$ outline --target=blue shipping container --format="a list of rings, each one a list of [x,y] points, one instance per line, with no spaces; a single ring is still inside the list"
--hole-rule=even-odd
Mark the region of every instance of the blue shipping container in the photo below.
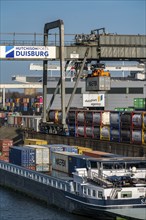
[[[74,170],[77,168],[87,168],[87,160],[92,157],[90,157],[83,155],[72,155],[74,156],[69,156],[68,159],[68,168],[69,174],[73,174],[71,173],[76,171]]]
[[[16,164],[17,165],[27,167],[36,165],[35,164],[35,160],[36,156],[35,149],[33,149],[29,147],[22,147],[14,146],[10,148],[10,152],[9,157],[10,163]]]

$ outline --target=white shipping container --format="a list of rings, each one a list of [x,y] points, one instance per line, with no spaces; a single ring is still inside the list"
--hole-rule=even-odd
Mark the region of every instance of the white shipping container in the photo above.
[[[26,146],[31,147],[36,149],[36,164],[49,164],[50,162],[49,156],[50,158],[49,153],[49,149],[45,147],[38,145],[25,145],[26,148]]]
[[[38,164],[40,165],[36,165],[36,171],[41,172],[46,172],[50,171],[50,165],[48,164]]]
[[[60,171],[65,173],[69,173],[68,161],[68,157],[72,155],[79,155],[74,153],[68,152],[52,152],[52,169]]]

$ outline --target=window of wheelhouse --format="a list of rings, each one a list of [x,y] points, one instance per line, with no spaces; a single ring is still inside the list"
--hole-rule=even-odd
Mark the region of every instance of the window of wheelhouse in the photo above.
[[[85,185],[83,188],[83,194],[87,194],[87,190]]]
[[[113,169],[113,162],[111,163],[104,163],[102,164],[103,166],[104,171],[105,170],[109,170]]]
[[[125,191],[121,192],[121,198],[131,198],[132,196],[132,191]]]
[[[98,191],[98,198],[102,198],[103,196],[103,192],[102,191]]]
[[[93,197],[96,197],[96,190],[93,189],[92,193]]]

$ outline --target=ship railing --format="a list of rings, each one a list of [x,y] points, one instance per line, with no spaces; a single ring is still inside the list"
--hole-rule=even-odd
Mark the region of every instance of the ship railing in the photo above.
[[[106,175],[104,174],[105,175],[101,174],[99,175],[98,173],[94,172],[92,172],[92,180],[103,186],[110,187],[114,186],[113,185],[112,183],[107,180],[106,179]]]
[[[73,191],[72,184],[72,182],[70,182],[62,180],[58,180],[57,178],[50,176],[49,176],[45,174],[39,173],[36,171],[30,170],[26,168],[25,168],[12,164],[2,161],[0,161],[0,169],[3,170],[10,172],[17,175],[22,176],[26,178],[31,179],[34,181],[39,182],[46,185],[50,185],[51,186],[59,189],[65,191]]]

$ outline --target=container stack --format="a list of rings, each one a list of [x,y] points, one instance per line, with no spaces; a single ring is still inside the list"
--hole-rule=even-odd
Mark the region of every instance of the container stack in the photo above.
[[[24,141],[24,145],[47,145],[47,141],[46,140],[38,139],[25,139]]]
[[[112,111],[111,113],[110,111],[110,140],[114,142],[120,142],[120,133],[121,125],[120,120],[121,112]]]
[[[9,162],[9,154],[10,148],[13,144],[13,140],[9,139],[1,139],[0,142],[0,160],[4,160],[3,161]]]
[[[31,148],[35,150],[35,170],[41,172],[48,172],[50,171],[50,167],[51,161],[50,163],[49,149],[45,147],[38,145],[29,145],[27,146],[26,144],[26,146]]]
[[[86,158],[90,158],[88,156],[76,154],[71,152],[53,152],[52,155],[52,173],[54,173],[54,171],[60,172],[60,174],[65,174],[69,176],[73,175],[72,174],[72,172],[75,172],[75,169],[78,168],[85,168],[87,166],[86,163]]]
[[[37,97],[27,98],[29,97],[19,98],[6,98],[5,101],[5,110],[8,111],[22,112],[24,114],[27,112],[31,112],[32,114],[32,110],[33,111],[37,113],[41,113],[42,111],[43,101],[43,97],[41,96],[35,96]]]
[[[10,149],[10,153],[9,157],[10,163],[20,166],[33,170],[36,170],[35,165],[36,156],[35,149],[33,149],[29,147],[25,147],[19,146],[21,147],[16,146],[12,146]]]

